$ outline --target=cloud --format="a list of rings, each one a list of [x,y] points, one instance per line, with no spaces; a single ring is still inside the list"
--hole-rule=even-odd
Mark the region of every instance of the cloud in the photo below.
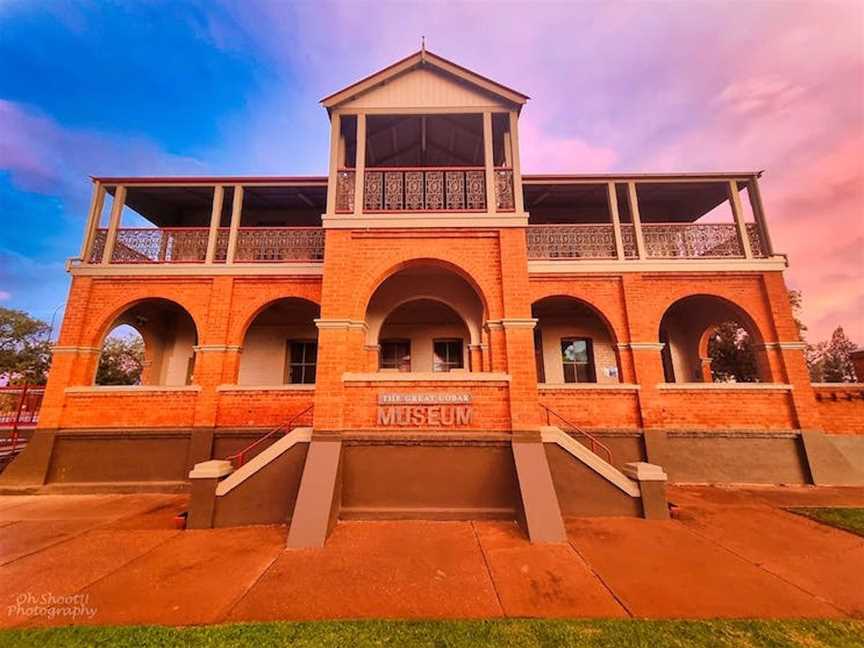
[[[595,146],[578,137],[553,135],[537,126],[531,120],[520,124],[519,133],[521,162],[523,173],[558,172],[571,173],[578,169],[581,172],[601,172],[611,170],[618,158],[617,152],[608,147]]]
[[[775,248],[790,255],[789,284],[802,289],[811,340],[826,337],[837,321],[861,344],[864,309],[860,308],[864,271],[859,242],[864,235],[862,155],[864,148],[864,5],[855,2],[739,3],[731,11],[728,2],[672,3],[500,3],[491,12],[488,3],[285,3],[278,0],[224,0],[201,9],[201,20],[191,21],[192,36],[207,47],[265,68],[268,82],[245,88],[237,103],[243,108],[221,119],[221,136],[189,157],[182,141],[163,143],[143,135],[65,128],[33,107],[12,101],[0,102],[0,169],[7,168],[17,186],[51,195],[81,195],[87,174],[166,174],[208,171],[287,174],[323,172],[326,168],[328,123],[316,100],[414,51],[423,33],[431,50],[532,96],[520,121],[522,166],[525,172],[766,170],[762,191]],[[135,20],[123,20],[130,30],[136,30]],[[114,30],[122,44],[124,25]]]
[[[8,171],[14,183],[23,190],[47,195],[78,196],[87,191],[86,178],[91,175],[146,175],[200,173],[207,166],[202,162],[190,157],[169,154],[148,139],[133,135],[112,135],[90,130],[65,128],[36,109],[19,103],[0,98],[0,170]]]
[[[12,295],[10,292],[4,290],[0,290],[0,301],[5,301],[11,299]]]

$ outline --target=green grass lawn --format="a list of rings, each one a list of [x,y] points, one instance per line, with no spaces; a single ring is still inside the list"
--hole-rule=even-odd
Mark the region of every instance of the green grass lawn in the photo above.
[[[830,507],[797,507],[788,509],[795,513],[806,516],[810,518],[828,525],[848,531],[864,537],[864,508]]]
[[[227,648],[243,646],[297,648],[387,647],[402,648],[505,648],[510,646],[548,648],[562,646],[604,648],[661,648],[672,647],[775,648],[805,646],[809,648],[861,647],[864,643],[864,621],[813,621],[737,620],[733,621],[491,620],[487,621],[338,621],[295,623],[256,623],[178,628],[147,626],[117,627],[73,627],[38,630],[0,630],[0,646],[43,648],[47,646],[79,647],[126,646],[137,648],[172,646]]]

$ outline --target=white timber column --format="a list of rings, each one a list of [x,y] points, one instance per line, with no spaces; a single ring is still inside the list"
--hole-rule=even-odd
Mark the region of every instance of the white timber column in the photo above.
[[[524,205],[522,180],[518,130],[518,114],[514,111],[509,111],[509,124],[511,151],[511,162],[513,177],[514,205],[517,213],[521,213],[525,212]]]
[[[118,185],[115,190],[109,223],[101,264],[109,264],[112,258],[115,245],[122,212],[125,203],[126,193],[126,186]]]
[[[364,194],[366,153],[366,117],[365,113],[359,113],[357,117],[356,140],[355,179],[354,208],[354,215],[359,218],[362,214],[365,201]]]
[[[743,212],[736,180],[728,180],[727,190],[739,239],[743,250],[745,259],[752,259],[753,257],[746,226],[743,217]]]
[[[243,197],[244,197],[244,189],[242,185],[235,185],[233,194],[232,212],[229,233],[226,262],[229,264],[234,263],[239,229],[241,221]]]
[[[643,259],[647,258],[638,203],[638,197],[635,182],[627,182],[628,196],[628,203],[633,226],[638,258]]]
[[[494,165],[492,133],[492,112],[485,112],[482,115],[483,131],[484,157],[487,212],[494,213],[497,211],[497,203],[495,186]]]
[[[326,203],[326,211],[327,215],[335,215],[335,209],[338,178],[338,171],[340,163],[340,151],[344,151],[344,144],[341,137],[341,116],[335,113],[331,115],[330,153],[329,168]]]
[[[616,249],[616,256],[620,262],[626,259],[623,243],[617,197],[615,182],[607,182],[607,188],[608,204],[612,222]]]
[[[764,252],[767,257],[773,256],[774,252],[773,246],[768,229],[759,187],[758,182],[758,177],[754,175],[749,181],[747,185],[748,196],[753,210],[754,216],[758,226]]]
[[[80,252],[80,258],[82,262],[89,263],[89,258],[90,250],[100,223],[104,203],[105,193],[105,187],[98,181],[94,181],[94,188],[85,228],[84,235]]]
[[[214,187],[213,201],[209,228],[208,241],[205,259],[205,263],[210,264],[214,263],[218,236],[218,230],[221,222],[221,218],[224,196],[224,188],[221,184]]]

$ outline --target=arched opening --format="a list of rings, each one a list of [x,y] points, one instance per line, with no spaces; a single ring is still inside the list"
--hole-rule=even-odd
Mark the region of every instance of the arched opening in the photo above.
[[[145,366],[145,345],[143,337],[137,329],[128,324],[121,324],[109,332],[103,343],[95,380],[96,385],[138,385],[142,383],[143,374]]]
[[[397,272],[386,279],[373,294],[367,309],[367,345],[378,350],[378,371],[424,372],[482,371],[481,334],[484,310],[482,302],[474,288],[456,272],[430,263],[418,263]]]
[[[382,325],[379,340],[379,370],[412,371],[418,372],[463,370],[469,367],[467,343],[469,336],[468,329],[459,314],[446,304],[429,299],[416,299],[400,305],[389,314]]]
[[[270,304],[258,313],[250,324],[245,334],[239,368],[238,384],[249,385],[315,384],[317,370],[317,346],[318,332],[314,320],[321,316],[318,304],[299,298],[284,298]]]
[[[581,383],[620,383],[620,369],[615,336],[605,319],[591,306],[575,298],[564,296],[555,296],[542,299],[532,305],[532,316],[538,320],[534,331],[535,349],[535,360],[539,383],[552,384]]]
[[[661,351],[665,382],[770,382],[770,370],[760,349],[762,337],[751,317],[742,309],[733,303],[720,297],[705,295],[697,295],[678,300],[668,308],[661,321],[658,340],[664,345]]]
[[[195,347],[197,343],[197,331],[194,321],[187,311],[177,304],[165,299],[152,298],[141,301],[123,311],[110,325],[102,345],[102,351],[94,382],[98,385],[187,385],[193,382]]]

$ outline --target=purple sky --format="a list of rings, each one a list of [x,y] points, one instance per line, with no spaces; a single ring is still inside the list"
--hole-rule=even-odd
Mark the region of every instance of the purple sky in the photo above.
[[[825,338],[839,324],[861,345],[864,341],[864,5],[859,2],[427,3],[150,2],[125,4],[0,0],[0,271],[0,304],[30,310],[47,320],[66,297],[62,260],[78,252],[91,174],[300,174],[325,172],[328,130],[325,112],[316,104],[319,98],[416,50],[423,34],[430,50],[530,95],[521,126],[523,171],[699,171],[765,169],[762,191],[775,248],[791,257],[787,283],[803,291],[810,341]]]

